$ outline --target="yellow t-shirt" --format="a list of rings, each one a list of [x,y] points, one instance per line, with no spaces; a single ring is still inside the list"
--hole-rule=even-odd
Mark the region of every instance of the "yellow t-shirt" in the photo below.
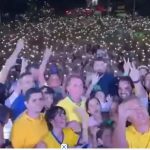
[[[68,128],[64,128],[63,131],[63,142],[61,142],[56,138],[52,132],[50,132],[44,137],[42,141],[46,144],[47,148],[61,148],[61,144],[67,144],[67,147],[73,147],[77,145],[79,138],[79,136],[75,133],[74,133],[72,129]]]
[[[25,111],[18,119],[17,117],[17,119],[14,123],[11,133],[11,138],[12,146],[15,148],[34,148],[48,132],[48,128],[43,114],[41,114],[39,118],[35,119],[32,118],[27,115]]]
[[[75,109],[80,107],[85,109],[85,100],[83,100],[81,101],[81,105],[79,106],[72,101],[69,97],[67,97],[65,98],[58,103],[57,106],[63,107],[65,109],[68,121],[74,121],[81,122],[81,119],[78,113],[75,112]]]
[[[126,139],[128,143],[129,148],[150,148],[150,129],[149,132],[142,134],[137,131],[136,130],[133,126],[129,126],[128,128],[127,126],[126,133]]]

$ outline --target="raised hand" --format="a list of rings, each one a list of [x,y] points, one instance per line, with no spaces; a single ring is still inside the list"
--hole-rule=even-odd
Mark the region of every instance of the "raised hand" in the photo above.
[[[106,101],[111,103],[113,101],[113,97],[109,95],[106,97]]]
[[[140,80],[140,74],[139,70],[138,70],[133,62],[131,63],[130,64],[130,74],[129,74],[133,82],[136,81]]]
[[[53,53],[52,50],[53,47],[51,46],[50,48],[46,47],[44,55],[44,58],[49,58],[52,54]]]
[[[9,67],[9,69],[13,66],[15,65],[17,58],[19,54],[24,47],[24,41],[21,39],[19,39],[16,45],[16,48],[12,54],[7,60],[5,65],[6,65],[8,69]]]
[[[124,72],[127,76],[128,75],[130,70],[130,64],[129,59],[128,57],[127,62],[125,58],[124,57],[123,61],[124,59],[124,66],[123,64]]]
[[[24,49],[24,40],[23,39],[19,39],[17,42],[16,46],[16,50],[19,54],[21,50]]]
[[[24,73],[26,69],[26,68],[28,65],[28,60],[24,58],[22,58],[22,64],[21,69],[21,73]]]
[[[93,74],[92,76],[91,83],[93,86],[96,85],[100,78],[98,74]]]

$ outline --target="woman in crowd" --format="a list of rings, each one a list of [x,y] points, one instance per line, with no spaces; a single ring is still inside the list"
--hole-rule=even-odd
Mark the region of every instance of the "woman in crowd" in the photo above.
[[[49,130],[48,134],[43,138],[41,142],[37,144],[37,148],[60,148],[61,146],[61,144],[67,144],[68,147],[75,147],[79,144],[81,140],[80,139],[80,135],[76,134],[71,128],[68,128],[66,127],[67,123],[66,113],[64,109],[63,108],[58,106],[54,106],[46,112],[45,117]]]

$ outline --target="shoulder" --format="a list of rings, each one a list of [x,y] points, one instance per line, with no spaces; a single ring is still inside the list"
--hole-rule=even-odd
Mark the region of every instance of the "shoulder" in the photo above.
[[[126,129],[126,136],[129,137],[135,135],[136,131],[132,125],[130,127],[129,125]]]
[[[68,103],[69,98],[67,97],[65,97],[65,98],[59,101],[57,105],[58,106],[60,106],[64,104]]]
[[[22,113],[21,115],[17,117],[18,118],[14,121],[14,125],[18,125],[24,123],[26,120],[25,113]]]
[[[63,130],[64,134],[71,137],[74,136],[74,137],[77,136],[79,136],[70,128],[64,128]]]

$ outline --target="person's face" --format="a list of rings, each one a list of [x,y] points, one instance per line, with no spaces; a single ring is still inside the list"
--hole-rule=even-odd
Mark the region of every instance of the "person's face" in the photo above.
[[[143,77],[147,74],[148,71],[144,68],[139,69],[140,72],[140,76]]]
[[[88,104],[88,113],[92,115],[99,113],[100,113],[100,104],[98,100],[94,98],[90,100]]]
[[[59,76],[57,74],[53,74],[49,77],[48,84],[49,86],[53,88],[59,87],[61,84],[61,82]]]
[[[43,93],[45,103],[45,107],[49,109],[49,107],[50,109],[53,103],[53,95],[51,94]]]
[[[70,82],[67,87],[67,90],[70,96],[73,97],[81,98],[82,95],[84,91],[83,84],[82,80],[78,78],[72,78],[70,81]]]
[[[125,99],[131,95],[132,93],[132,88],[129,82],[127,81],[121,81],[119,82],[119,86],[118,93],[120,98],[124,100]]]
[[[145,76],[144,83],[144,84],[146,88],[148,91],[149,93],[150,89],[150,74],[148,74]]]
[[[53,126],[54,127],[61,128],[62,129],[66,127],[66,116],[61,110],[60,113],[59,111],[55,117],[51,122]]]
[[[34,80],[38,80],[38,78],[39,70],[35,68],[31,68],[30,71],[30,72],[32,75],[34,79]]]
[[[20,81],[21,85],[21,89],[25,92],[31,88],[35,86],[35,85],[32,75],[27,75],[23,77]]]
[[[100,102],[105,102],[105,94],[101,91],[97,91],[99,92],[96,92],[95,96],[98,100],[99,99]]]
[[[127,107],[128,107],[130,112],[129,114],[128,121],[132,123],[135,127],[140,125],[147,124],[147,123],[149,120],[149,115],[146,109],[147,108],[145,108],[141,105],[139,101],[135,100],[133,100],[129,102]]]
[[[107,63],[106,63],[102,61],[95,61],[93,67],[94,71],[98,73],[105,73],[107,69]]]
[[[40,113],[42,110],[44,106],[44,101],[42,93],[33,93],[30,97],[30,99],[26,102],[25,103],[26,106],[28,111],[32,113]]]
[[[102,135],[103,146],[109,148],[113,147],[112,146],[112,133],[111,129],[105,129]]]

